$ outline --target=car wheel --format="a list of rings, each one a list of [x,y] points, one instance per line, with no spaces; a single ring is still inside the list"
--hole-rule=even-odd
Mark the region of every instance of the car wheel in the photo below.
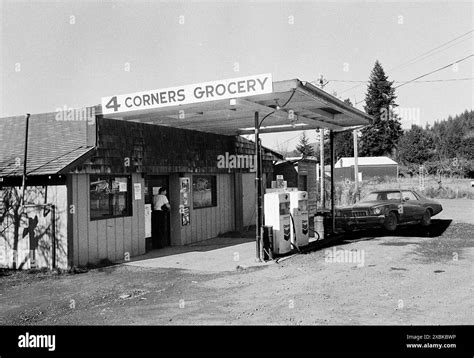
[[[424,213],[420,223],[421,223],[422,226],[429,226],[431,223],[431,214],[430,210],[426,210],[425,213]]]
[[[393,212],[391,212],[386,216],[384,224],[384,228],[388,231],[392,232],[396,230],[398,222],[397,215]]]

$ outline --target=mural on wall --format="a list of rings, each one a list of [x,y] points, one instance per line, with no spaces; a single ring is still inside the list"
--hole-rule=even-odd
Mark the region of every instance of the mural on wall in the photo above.
[[[35,229],[37,228],[38,224],[38,217],[36,214],[34,218],[28,217],[28,227],[23,228],[23,233],[22,238],[25,238],[27,234],[29,237],[29,252],[30,268],[36,268],[36,256],[35,254],[38,247],[39,239],[35,234]]]
[[[53,268],[53,240],[56,244],[55,249],[56,267],[66,269],[68,264],[67,257],[67,213],[66,186],[49,186],[48,190],[44,187],[27,187],[25,194],[25,201],[28,205],[24,207],[20,206],[21,188],[17,187],[5,187],[0,190],[0,266],[14,269]],[[55,204],[55,211],[51,210],[51,204]],[[55,212],[55,221],[52,217]]]

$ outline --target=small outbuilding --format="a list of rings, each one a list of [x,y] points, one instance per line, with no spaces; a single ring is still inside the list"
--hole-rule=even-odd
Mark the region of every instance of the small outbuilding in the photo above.
[[[386,156],[381,156],[379,157],[358,157],[358,164],[359,180],[365,180],[376,177],[389,177],[398,178],[398,163]],[[348,179],[352,181],[354,180],[354,169],[355,161],[354,157],[342,157],[335,163],[335,180],[340,181]]]

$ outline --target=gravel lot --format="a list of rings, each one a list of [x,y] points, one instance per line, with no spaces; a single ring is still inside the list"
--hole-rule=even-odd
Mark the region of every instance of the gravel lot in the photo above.
[[[253,324],[350,325],[465,325],[474,323],[472,314],[473,300],[474,225],[472,211],[474,200],[442,200],[444,211],[433,219],[433,225],[427,230],[412,226],[400,229],[392,237],[380,230],[356,233],[333,247],[295,256],[271,265],[222,273],[211,273],[174,269],[147,268],[119,265],[76,274],[36,273],[2,271],[0,278],[0,325],[111,324]],[[336,262],[329,262],[334,250]],[[344,258],[346,262],[337,262],[338,258]]]

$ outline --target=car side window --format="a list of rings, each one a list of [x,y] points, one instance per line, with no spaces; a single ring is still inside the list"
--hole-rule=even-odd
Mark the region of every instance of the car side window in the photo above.
[[[403,198],[404,200],[413,201],[417,201],[418,199],[412,192],[408,191],[404,192],[402,192]]]
[[[400,193],[398,192],[389,192],[391,193],[387,193],[387,200],[400,200]]]

